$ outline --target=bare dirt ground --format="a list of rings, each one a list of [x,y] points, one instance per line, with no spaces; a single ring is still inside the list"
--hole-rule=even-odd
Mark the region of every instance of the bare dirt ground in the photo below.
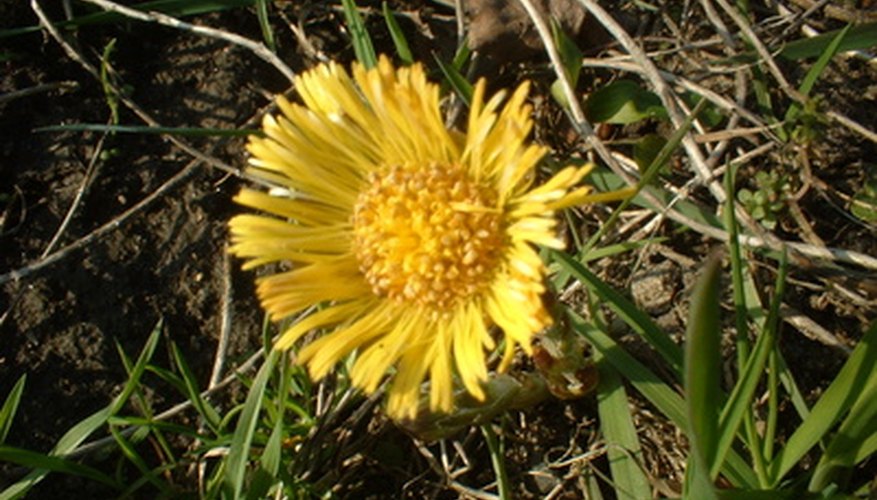
[[[102,86],[47,36],[39,32],[0,40],[9,57],[0,61],[0,94],[47,85],[52,89],[0,103],[0,275],[0,395],[6,395],[20,375],[27,373],[26,392],[8,444],[45,452],[71,426],[108,403],[128,377],[116,347],[134,357],[159,320],[163,321],[164,344],[177,343],[200,380],[207,384],[227,310],[231,310],[227,370],[237,365],[259,347],[262,315],[253,295],[252,277],[226,256],[226,222],[237,210],[230,201],[242,182],[209,162],[198,162],[162,135],[94,132],[36,132],[41,127],[72,123],[107,123],[112,114]],[[115,41],[109,78],[126,88],[127,96],[163,126],[255,129],[273,94],[288,90],[284,77],[243,49],[221,41],[132,21],[120,21],[65,33],[94,63],[111,40]],[[605,457],[587,452],[599,448],[593,400],[555,401],[508,417],[508,466],[519,497],[579,498],[578,472],[588,467],[605,468]],[[844,202],[877,168],[877,145],[833,124],[808,152],[813,183],[797,203],[809,229],[785,215],[776,232],[793,240],[810,231],[826,245],[877,255],[877,227],[849,218]],[[441,466],[426,459],[404,435],[376,417],[367,443],[356,446],[356,460],[343,462],[352,452],[326,464],[346,480],[341,496],[453,498],[464,493],[441,476]],[[799,268],[793,270],[788,304],[827,331],[842,346],[853,346],[864,326],[877,319],[877,281],[868,273]],[[601,265],[598,269],[621,290],[629,290],[636,267],[673,266],[668,302],[653,311],[671,330],[681,334],[686,285],[708,248],[718,243],[665,226],[658,233],[669,237],[662,250]],[[300,7],[286,5],[278,9],[305,28],[311,47],[301,45],[281,19],[275,18],[280,57],[297,72],[313,65],[312,50],[345,62],[353,59],[339,9],[305,1]],[[877,130],[877,68],[858,59],[839,59],[813,91],[832,108],[872,130]],[[404,15],[402,24],[418,58],[430,64],[434,53],[447,61],[454,51],[454,11],[432,2],[390,2]],[[540,138],[562,153],[576,148],[564,131],[562,114],[546,94],[551,81],[543,56],[534,53],[521,62],[490,63],[482,70],[504,81],[528,77],[535,81],[539,116]],[[665,492],[678,491],[685,442],[643,402],[639,414],[648,468]],[[784,351],[807,396],[813,398],[845,359],[842,351],[806,337],[787,324]],[[468,453],[455,455],[458,484],[483,485],[493,480],[487,454],[477,432],[458,438]],[[188,20],[258,39],[262,36],[254,13],[243,8]],[[243,138],[181,137],[183,141],[233,167],[244,165]],[[84,483],[52,474],[36,495],[87,498],[101,492]],[[0,28],[36,25],[38,21],[25,2],[0,2]],[[791,148],[753,161],[738,174],[744,183],[758,170],[778,163],[786,170],[802,152]],[[635,14],[625,14],[637,33],[667,35],[659,16]],[[381,52],[393,49],[378,16],[369,16]],[[582,76],[582,91],[610,77],[607,71],[589,70]],[[143,124],[140,118],[120,103],[120,124]],[[783,68],[791,81],[799,81],[807,69],[787,63]],[[153,404],[161,409],[178,401],[164,399],[173,392],[155,391]],[[63,19],[62,10],[45,4],[51,19]],[[683,60],[670,71],[695,73]],[[57,233],[71,206],[76,206],[68,225]],[[155,362],[169,364],[169,353],[160,351]],[[585,47],[586,55],[597,55],[605,46]],[[772,269],[764,269],[763,283],[772,282]],[[837,20],[825,19],[826,29],[841,26]],[[28,274],[19,278],[8,274],[16,269]],[[11,478],[0,475],[0,488]]]

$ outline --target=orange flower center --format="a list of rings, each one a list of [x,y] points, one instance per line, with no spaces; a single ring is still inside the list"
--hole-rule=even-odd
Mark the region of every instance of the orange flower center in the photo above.
[[[504,246],[501,212],[496,208],[497,195],[494,189],[472,181],[458,166],[434,165],[424,169],[393,167],[370,175],[367,189],[360,194],[354,210],[354,250],[360,269],[376,295],[427,306],[437,310],[447,310],[461,299],[473,295],[489,284]]]

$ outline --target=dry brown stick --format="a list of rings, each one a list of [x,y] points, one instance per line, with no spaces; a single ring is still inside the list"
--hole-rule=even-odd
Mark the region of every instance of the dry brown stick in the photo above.
[[[642,72],[655,90],[675,127],[680,128],[685,120],[677,104],[676,99],[665,80],[654,63],[648,58],[643,50],[617,21],[602,7],[595,0],[578,0],[624,48],[642,68]],[[702,152],[689,132],[682,139],[682,144],[695,171],[719,203],[725,201],[726,195],[721,184],[715,180],[709,181],[713,177],[706,163]]]
[[[777,65],[773,57],[746,20],[735,7],[731,6],[726,0],[715,0],[731,18],[753,46],[782,90],[791,98],[796,101],[801,102],[804,100],[798,91],[791,86]]]
[[[832,110],[826,113],[827,116],[838,123],[861,135],[872,142],[877,143],[877,134],[855,121],[843,115]]]
[[[228,166],[221,162],[198,151],[181,141],[171,138],[171,140],[195,158],[176,174],[139,202],[85,236],[52,253],[43,256],[35,262],[0,275],[0,285],[12,281],[17,281],[54,263],[70,255],[75,251],[83,248],[105,234],[117,228],[141,210],[145,209],[194,173],[196,166],[202,162],[209,162],[214,166],[226,171],[239,172],[239,169]],[[96,78],[100,79],[99,72],[63,39],[52,22],[48,19],[37,0],[31,0],[31,6],[43,26],[62,47],[68,55]],[[137,111],[140,107],[124,97],[124,102]],[[151,121],[150,125],[159,126],[149,115],[144,113],[145,117]],[[226,168],[220,168],[217,162]]]
[[[51,91],[56,90],[72,90],[77,88],[78,84],[73,81],[60,81],[62,82],[45,83],[22,89],[0,94],[0,104],[4,104],[12,101],[16,99]]]
[[[0,275],[0,285],[13,281],[17,281],[45,268],[70,255],[74,252],[85,247],[105,234],[114,230],[130,219],[134,215],[152,204],[176,187],[194,173],[197,166],[202,162],[198,159],[193,159],[175,175],[166,181],[154,191],[120,214],[83,237],[40,259],[35,262]]]
[[[628,185],[635,185],[637,181],[632,175],[627,172],[617,163],[608,149],[594,132],[593,128],[585,117],[568,75],[565,70],[557,49],[554,44],[547,24],[540,13],[534,6],[530,0],[519,0],[531,18],[543,43],[545,49],[548,54],[555,72],[560,82],[565,96],[570,106],[569,110],[574,127],[577,131],[596,152],[612,171],[621,177]]]
[[[781,241],[773,235],[758,229],[745,212],[743,220],[755,235],[741,235],[737,238],[740,244],[751,247],[779,249],[785,246],[807,257],[849,263],[877,271],[877,258],[863,253],[842,249],[827,247],[819,247],[805,243]],[[574,118],[583,129],[590,132],[586,137],[610,167],[631,185],[635,183],[596,136],[584,117],[566,73],[558,68],[562,68],[558,54],[552,42],[546,24],[529,0],[520,0],[525,9],[529,5],[528,11],[535,23],[557,74],[561,80],[564,91],[571,106]],[[728,242],[729,236],[726,230],[702,223],[664,204],[656,197],[643,190],[640,194],[653,205],[653,209],[666,214],[671,219],[705,235]],[[735,103],[730,103],[730,107],[736,107]],[[585,4],[589,0],[579,0]]]
[[[82,0],[98,6],[107,11],[115,12],[127,17],[147,22],[153,22],[173,28],[225,41],[245,48],[274,67],[280,72],[292,83],[295,76],[295,72],[261,42],[256,42],[245,37],[210,27],[195,25],[181,21],[171,16],[155,11],[145,12],[120,5],[107,0]]]
[[[223,250],[222,261],[222,270],[221,270],[223,282],[221,300],[221,320],[220,333],[214,358],[214,362],[211,373],[207,389],[211,389],[219,383],[225,362],[232,323],[233,308],[232,285],[230,255],[226,245]]]

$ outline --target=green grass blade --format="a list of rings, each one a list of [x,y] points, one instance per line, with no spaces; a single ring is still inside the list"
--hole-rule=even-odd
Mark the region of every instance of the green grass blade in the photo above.
[[[505,452],[503,442],[493,429],[491,422],[480,426],[480,428],[487,444],[497,484],[498,496],[501,500],[508,500],[512,498],[512,490],[509,481],[505,465]]]
[[[698,454],[699,472],[708,476],[709,471],[716,468],[721,390],[720,385],[720,368],[721,364],[720,349],[721,333],[719,301],[720,260],[713,256],[705,266],[692,294],[688,327],[686,333],[685,356],[685,388],[690,437],[694,454]],[[699,492],[694,495],[699,498],[712,493],[712,488],[706,491],[699,487]],[[703,481],[694,481],[695,486]],[[707,480],[705,484],[709,485],[712,481]]]
[[[370,69],[376,66],[377,62],[377,58],[371,38],[357,9],[355,0],[342,0],[342,5],[347,26],[350,33],[356,58],[366,69]]]
[[[263,399],[267,384],[281,355],[277,350],[272,349],[266,358],[251,386],[247,397],[234,434],[226,463],[227,469],[225,483],[226,497],[236,499],[240,498],[243,489],[252,441],[264,399]]]
[[[810,414],[789,438],[786,446],[779,451],[769,467],[770,476],[773,484],[778,484],[783,477],[830,429],[853,404],[864,389],[877,361],[877,323],[874,323],[863,336],[838,374],[811,410]]]
[[[813,473],[808,489],[812,492],[819,492],[830,486],[841,470],[855,465],[858,460],[866,458],[869,454],[861,453],[862,447],[868,444],[867,439],[877,436],[877,371],[873,371],[868,384],[862,392],[830,442]]]
[[[574,276],[595,293],[608,306],[660,353],[663,358],[670,364],[676,374],[681,376],[682,370],[682,351],[647,315],[619,293],[607,285],[576,260],[562,252],[551,251],[551,256],[561,267]]]
[[[109,476],[93,468],[62,458],[7,446],[0,446],[0,462],[6,462],[33,469],[63,473],[83,477],[112,487],[116,489],[121,489],[119,483]],[[6,498],[6,491],[0,493],[0,498]]]
[[[110,414],[113,415],[117,413],[127,401],[137,388],[141,377],[153,355],[159,339],[163,326],[163,319],[160,319],[157,323],[147,340],[135,364],[132,368],[129,374],[129,378],[120,394],[115,398],[109,407]]]
[[[826,49],[835,39],[841,30],[835,30],[810,38],[803,38],[789,43],[780,51],[779,56],[790,60],[795,60],[816,57],[824,53]],[[843,39],[838,45],[836,51],[841,52],[852,50],[868,49],[877,46],[877,22],[858,24],[849,29]]]
[[[279,386],[275,396],[275,408],[267,407],[266,409],[271,410],[274,423],[271,433],[261,455],[258,468],[253,475],[252,481],[247,493],[247,499],[255,500],[266,497],[271,487],[278,482],[278,474],[280,470],[282,455],[282,443],[287,434],[288,424],[285,420],[284,415],[287,409],[287,396],[290,392],[291,373],[289,373],[291,364],[288,359],[283,359],[280,368]]]
[[[779,392],[777,339],[779,334],[780,320],[780,308],[783,298],[788,270],[788,255],[784,248],[780,260],[775,285],[775,292],[771,302],[768,317],[762,335],[767,335],[771,342],[770,351],[768,361],[769,365],[768,376],[768,412],[766,428],[764,435],[764,456],[766,460],[772,459],[774,442],[776,434],[776,428],[778,417],[778,404]]]
[[[136,450],[135,446],[116,429],[111,427],[110,431],[118,447],[126,458],[138,469],[141,478],[154,486],[166,497],[171,497],[173,492],[169,485],[164,481],[153,471],[149,467],[146,462],[139,454]]]
[[[595,349],[600,351],[618,372],[631,383],[631,385],[682,431],[687,432],[687,422],[685,404],[681,396],[652,372],[629,354],[610,337],[600,330],[587,323],[578,315],[569,310],[570,323],[575,330],[586,338]],[[728,455],[723,467],[722,471],[733,484],[739,487],[756,487],[757,479],[744,460],[732,450]]]
[[[26,382],[27,375],[23,374],[17,381],[9,393],[0,411],[0,444],[4,443],[7,437],[19,404]]]
[[[817,60],[808,71],[798,89],[801,95],[805,97],[809,96],[811,90],[828,65],[831,60],[837,53],[841,43],[853,25],[848,25],[839,31],[825,48]],[[798,102],[794,102],[789,108],[786,113],[785,118],[786,123],[791,123],[797,118],[802,109],[802,104]]]
[[[599,371],[600,381],[597,390],[597,399],[600,428],[607,446],[607,454],[612,475],[616,497],[620,500],[637,500],[651,497],[651,486],[642,469],[643,458],[636,430],[631,417],[627,396],[624,386],[617,372],[606,360],[601,351],[594,351],[594,360]]]
[[[94,124],[67,124],[52,126],[40,127],[33,130],[35,132],[102,132],[148,134],[161,134],[192,137],[244,137],[252,135],[262,135],[261,131],[252,129],[213,129],[193,127],[164,127]]]
[[[740,373],[740,377],[722,411],[719,421],[719,439],[717,447],[717,461],[713,463],[711,472],[714,476],[718,471],[718,467],[731,446],[740,424],[746,414],[750,410],[753,398],[765,366],[772,343],[767,335],[760,335],[745,366]]]
[[[69,453],[97,430],[105,424],[111,413],[108,406],[91,415],[77,424],[65,433],[48,455],[52,459],[46,462],[47,467],[40,467],[36,468],[19,481],[0,492],[0,500],[14,499],[22,496],[35,485],[41,481],[50,472],[57,469],[58,464],[53,460],[64,460],[58,457]]]
[[[471,102],[473,91],[473,86],[460,72],[453,64],[446,64],[435,54],[434,58],[445,78],[457,94],[468,107]]]
[[[808,96],[816,82],[822,74],[831,60],[838,52],[842,42],[853,25],[847,25],[836,34],[817,60],[808,71],[798,90],[803,96]]]
[[[382,4],[382,10],[385,21],[389,31],[399,59],[406,65],[410,65],[415,62],[406,38],[394,16],[392,11],[385,0]]]
[[[256,11],[257,17],[265,44],[272,52],[276,52],[276,43],[270,23],[268,12],[268,0],[255,0]]]
[[[213,432],[219,432],[221,418],[217,411],[206,401],[202,398],[194,375],[185,360],[183,355],[175,343],[171,343],[171,351],[174,362],[184,382],[185,394],[192,403],[197,412],[203,417],[206,424]]]

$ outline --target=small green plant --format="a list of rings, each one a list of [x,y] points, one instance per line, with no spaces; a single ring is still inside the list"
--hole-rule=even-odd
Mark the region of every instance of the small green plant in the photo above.
[[[738,200],[745,208],[748,213],[765,227],[772,230],[776,227],[778,217],[786,207],[786,203],[791,191],[790,182],[786,176],[775,171],[758,171],[754,178],[757,187],[754,191],[746,188],[741,189],[737,195]]]

